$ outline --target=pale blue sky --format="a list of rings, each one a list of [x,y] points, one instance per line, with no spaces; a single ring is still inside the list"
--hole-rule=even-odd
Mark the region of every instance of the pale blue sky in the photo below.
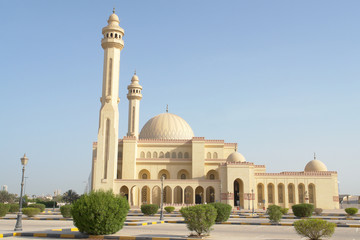
[[[92,143],[97,137],[102,77],[103,51],[100,45],[101,31],[115,6],[125,33],[120,69],[120,125],[119,136],[125,136],[127,128],[127,108],[126,89],[135,68],[143,88],[143,98],[141,102],[140,127],[150,118],[164,111],[169,103],[169,111],[182,117],[190,124],[196,136],[238,143],[240,152],[251,162],[267,165],[267,172],[301,171],[316,151],[319,160],[324,162],[330,170],[338,171],[341,193],[360,194],[359,176],[360,160],[360,93],[360,60],[359,1],[255,1],[79,1],[14,1],[0,1],[0,53],[1,149],[0,154],[1,164],[0,185],[8,185],[10,192],[19,193],[21,172],[20,157],[26,152],[29,158],[26,174],[28,178],[26,189],[27,194],[53,193],[56,188],[64,192],[69,189],[82,193],[91,168]]]

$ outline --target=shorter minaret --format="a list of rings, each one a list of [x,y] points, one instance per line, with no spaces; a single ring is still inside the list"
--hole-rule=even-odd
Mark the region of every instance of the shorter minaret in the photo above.
[[[139,131],[139,116],[140,100],[142,99],[142,95],[141,93],[142,87],[139,83],[139,81],[138,77],[135,72],[131,80],[131,84],[126,88],[128,88],[128,92],[127,97],[129,101],[129,110],[128,131],[127,136],[134,136],[138,139]]]

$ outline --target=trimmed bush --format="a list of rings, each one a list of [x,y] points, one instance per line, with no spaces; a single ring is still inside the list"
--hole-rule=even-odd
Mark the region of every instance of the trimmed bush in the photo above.
[[[172,213],[175,209],[176,208],[172,206],[168,206],[164,208],[167,213]]]
[[[284,216],[285,215],[288,213],[289,208],[281,208],[280,210]]]
[[[212,229],[211,228],[215,223],[216,218],[217,216],[217,212],[214,206],[210,204],[200,204],[202,205],[198,205],[187,207],[182,208],[181,207],[180,212],[184,218],[187,225],[187,228],[191,231],[195,231],[199,237],[204,234],[210,235],[209,234]]]
[[[71,208],[71,214],[73,218],[74,224],[79,230],[80,232],[85,233],[92,235],[101,235],[112,234],[118,231],[123,227],[129,208],[128,202],[126,198],[119,195],[115,195],[111,190],[106,192],[102,190],[98,191],[93,191],[88,194],[84,194],[78,200],[74,202]]]
[[[38,214],[40,213],[40,209],[39,208],[31,207],[26,207],[28,208],[24,208],[22,209],[22,213],[28,216],[29,217],[33,217]]]
[[[320,237],[323,237],[328,238],[332,236],[335,230],[336,224],[319,219],[302,219],[304,220],[299,220],[294,222],[294,227],[297,233],[302,236],[307,237],[311,240],[317,240],[322,238]]]
[[[71,218],[72,214],[71,216],[71,205],[65,205],[60,207],[60,211],[63,217],[66,218]]]
[[[45,210],[45,206],[46,205],[37,203],[35,204],[29,204],[28,207],[31,208],[37,208],[41,211],[39,212],[43,212]]]
[[[5,216],[8,212],[10,208],[10,205],[6,204],[0,203],[0,217],[1,217]]]
[[[215,203],[210,203],[210,205],[214,206],[217,212],[217,216],[215,222],[219,222],[218,223],[227,221],[229,219],[231,212],[232,208],[231,205],[223,203],[217,202]]]
[[[314,206],[311,204],[304,203],[300,204],[297,204],[292,206],[292,210],[295,216],[300,217],[311,217],[314,210]]]
[[[37,204],[44,204],[45,206],[45,208],[53,208],[54,206],[54,201],[36,201]],[[57,202],[55,202],[55,208],[58,207]]]
[[[9,213],[15,213],[19,212],[19,204],[18,203],[14,203],[12,204],[8,204],[9,206]]]
[[[347,208],[346,207],[345,212],[351,216],[356,214],[358,211],[358,209],[356,208]]]
[[[278,223],[281,219],[283,214],[282,213],[282,208],[280,206],[274,205],[270,205],[267,209],[266,213],[269,215],[269,220],[274,223]]]
[[[314,211],[316,215],[321,215],[323,211],[323,209],[321,208],[315,208]]]
[[[142,205],[141,206],[141,212],[145,215],[153,215],[157,213],[159,208],[159,206],[155,204],[144,204]]]

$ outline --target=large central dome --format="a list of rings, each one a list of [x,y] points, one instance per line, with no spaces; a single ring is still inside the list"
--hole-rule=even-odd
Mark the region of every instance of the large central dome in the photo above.
[[[174,114],[168,113],[162,113],[152,118],[145,124],[140,133],[139,138],[142,139],[191,139],[195,136],[189,124],[185,120],[178,116]]]

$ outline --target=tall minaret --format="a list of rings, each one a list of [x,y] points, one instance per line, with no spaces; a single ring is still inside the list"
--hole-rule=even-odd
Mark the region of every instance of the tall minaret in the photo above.
[[[129,101],[129,110],[128,127],[128,131],[127,136],[134,136],[138,139],[139,131],[139,116],[140,100],[142,99],[142,95],[141,93],[142,87],[139,83],[139,81],[138,77],[135,72],[131,80],[131,84],[126,88],[128,88],[128,92],[127,97]]]
[[[99,120],[98,140],[96,148],[94,151],[92,175],[92,189],[112,189],[113,181],[116,177],[118,152],[118,135],[119,119],[118,104],[120,100],[119,97],[119,81],[120,59],[120,53],[124,45],[123,39],[124,31],[119,25],[119,19],[114,10],[108,20],[108,25],[102,29],[103,38],[101,41],[101,45],[104,50],[103,82],[102,89],[101,106]]]

